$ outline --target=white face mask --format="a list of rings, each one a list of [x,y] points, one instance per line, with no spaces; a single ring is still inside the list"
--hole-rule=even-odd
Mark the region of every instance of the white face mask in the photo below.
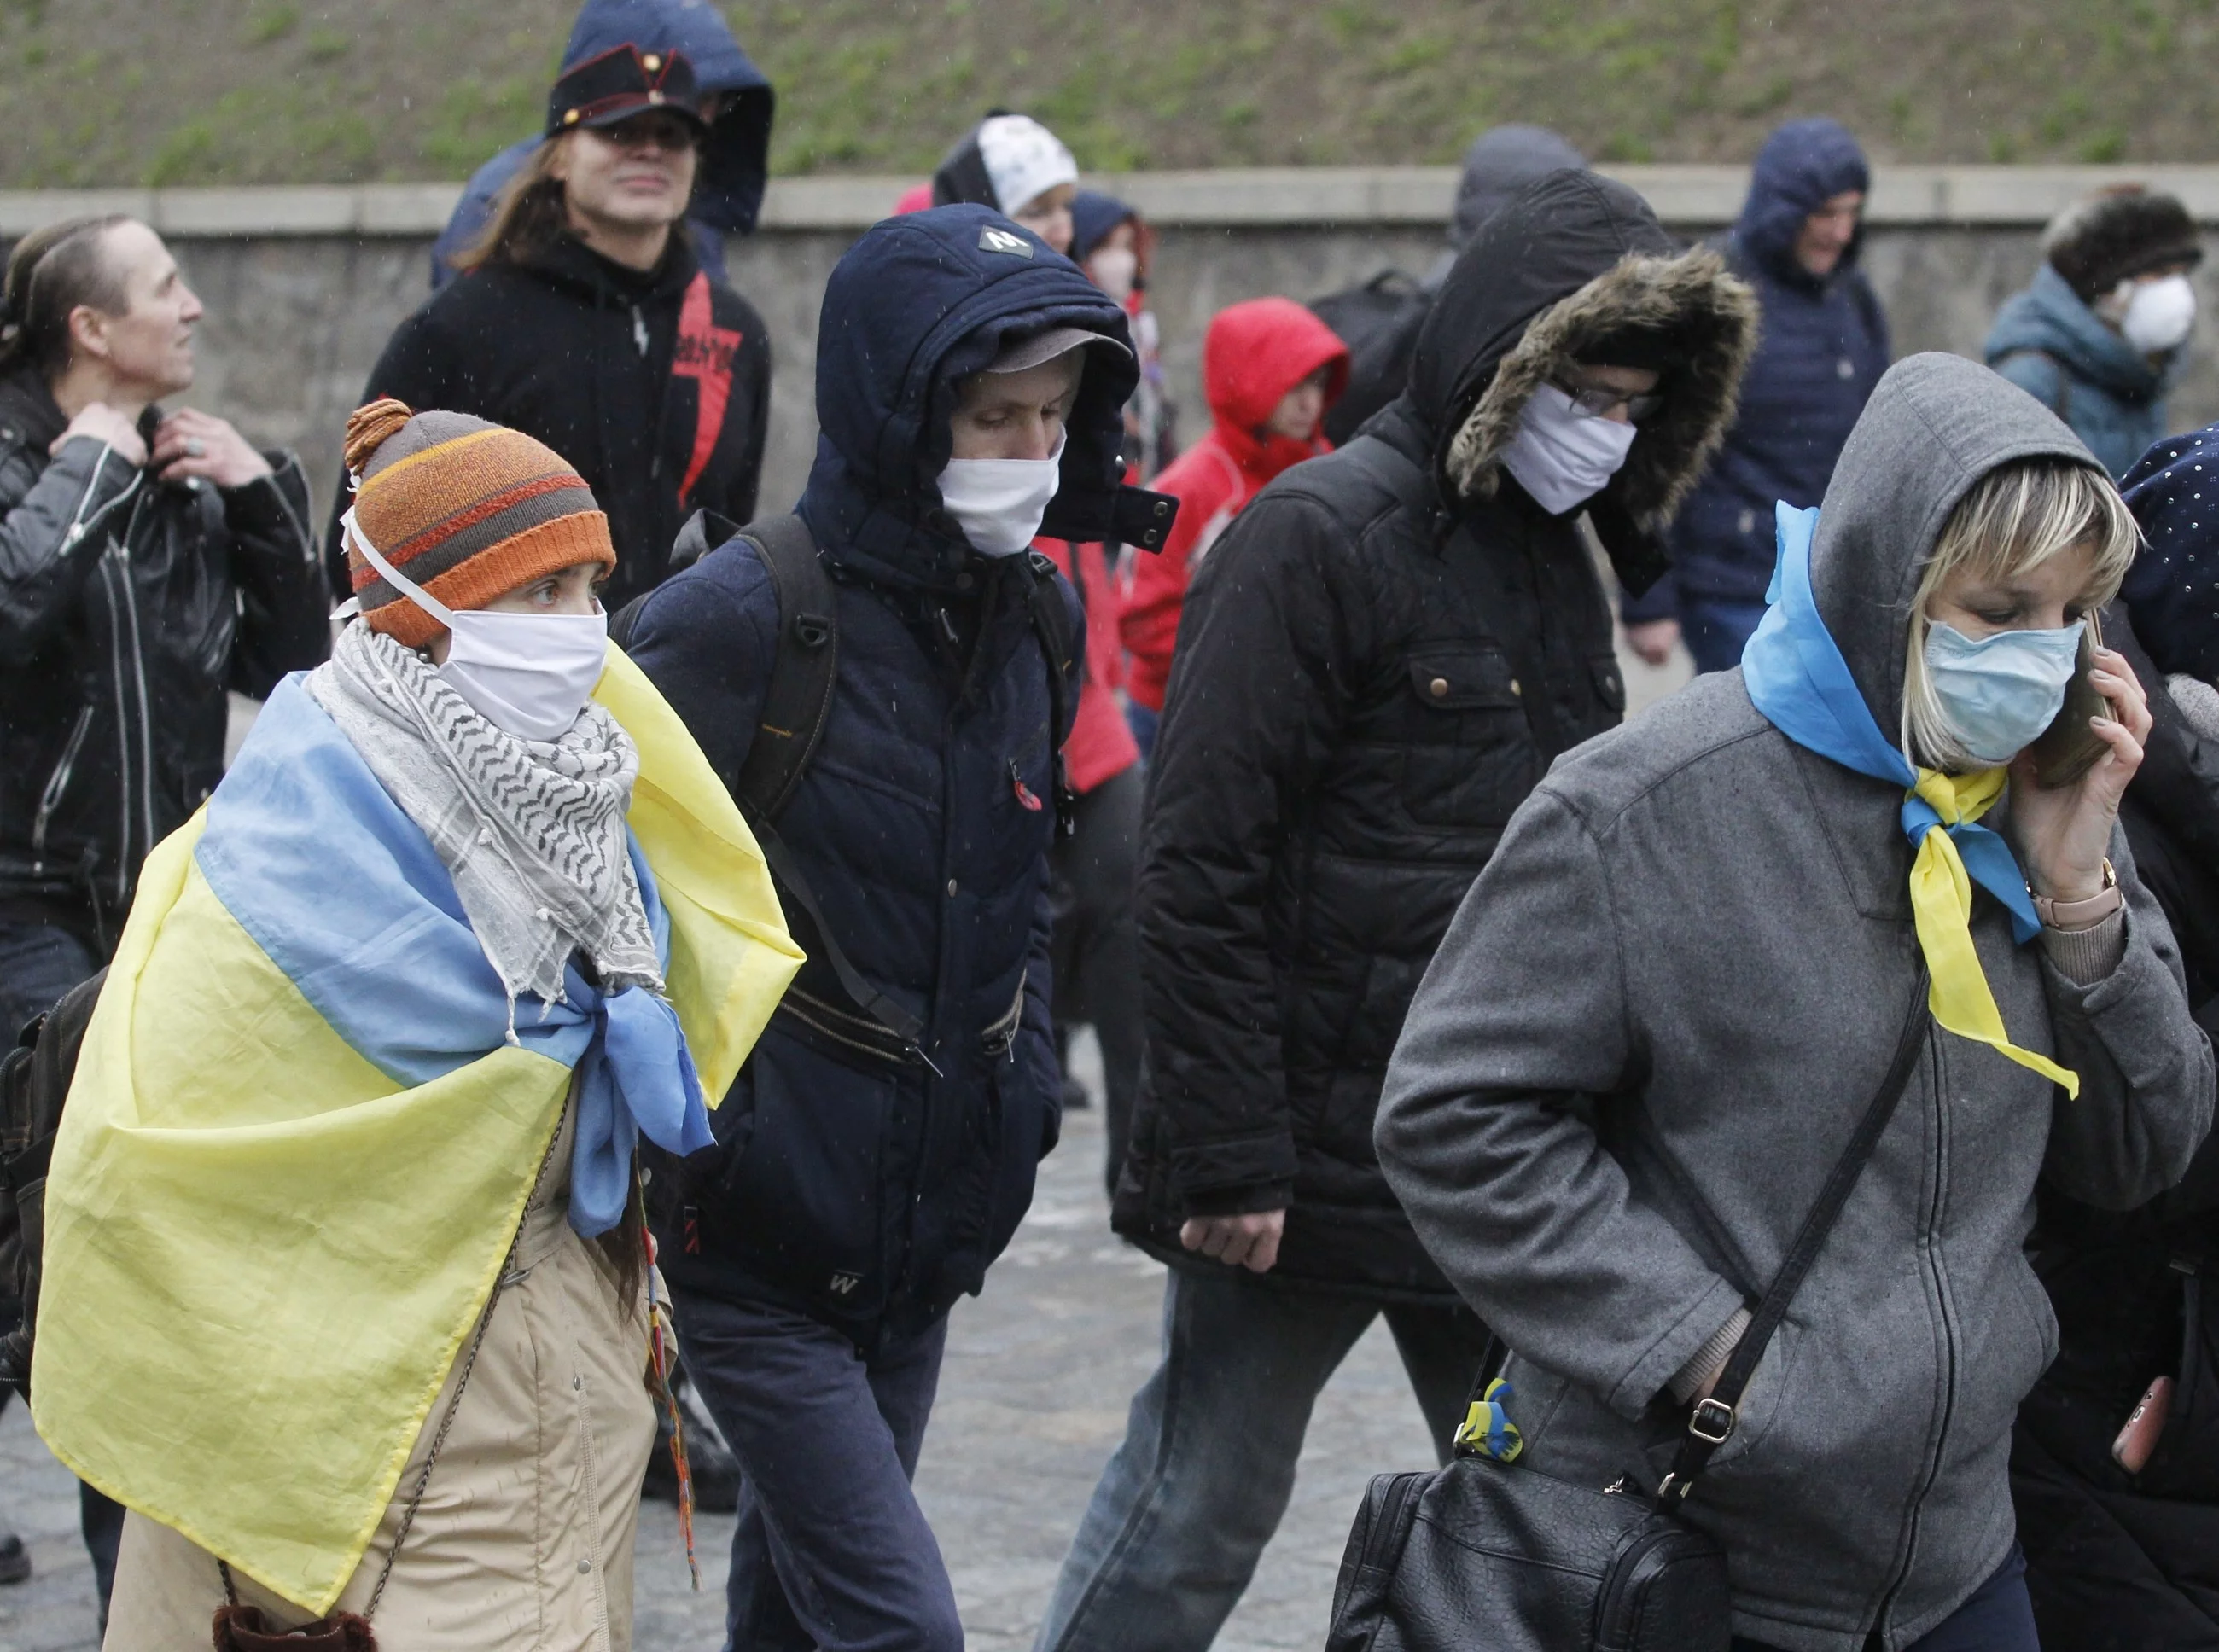
[[[1502,464],[1546,512],[1563,516],[1601,491],[1622,466],[1638,431],[1636,425],[1582,413],[1569,396],[1555,385],[1544,382],[1527,403],[1518,433],[1503,454]]]
[[[1138,253],[1130,247],[1103,247],[1091,255],[1087,264],[1089,273],[1105,295],[1122,305],[1133,291],[1138,269]]]
[[[2193,289],[2187,275],[2174,274],[2152,281],[2123,283],[2125,302],[2119,326],[2123,337],[2139,351],[2150,355],[2171,351],[2185,341],[2192,329],[2197,307]]]
[[[999,557],[1016,554],[1030,545],[1060,483],[1060,465],[1066,438],[1060,437],[1054,452],[1045,459],[950,459],[937,480],[944,506],[956,519],[971,545],[984,556]]]
[[[373,568],[394,587],[450,630],[450,655],[436,673],[494,724],[522,739],[545,742],[556,740],[576,723],[604,669],[607,649],[607,616],[599,606],[589,615],[451,610],[398,571],[368,540],[351,508],[342,519],[347,535]]]

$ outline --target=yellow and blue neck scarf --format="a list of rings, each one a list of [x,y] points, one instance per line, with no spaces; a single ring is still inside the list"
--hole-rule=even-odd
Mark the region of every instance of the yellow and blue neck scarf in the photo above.
[[[1819,512],[1776,506],[1779,552],[1766,614],[1743,655],[1744,684],[1759,712],[1796,743],[1863,775],[1903,786],[1902,828],[1916,851],[1909,884],[1917,934],[1931,976],[1929,1008],[1946,1031],[1988,1045],[2012,1061],[2051,1079],[2077,1098],[2078,1075],[2010,1041],[1969,932],[1973,885],[1989,891],[2010,913],[2015,940],[2023,946],[2041,928],[2021,867],[2005,840],[1977,823],[2005,792],[2006,774],[2000,767],[1956,777],[1913,765],[1881,730],[1817,607],[1810,581],[1810,550]]]

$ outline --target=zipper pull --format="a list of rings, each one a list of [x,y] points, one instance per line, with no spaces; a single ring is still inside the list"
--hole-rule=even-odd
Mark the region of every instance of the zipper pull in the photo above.
[[[650,339],[648,330],[639,307],[636,302],[631,307],[634,338],[638,354],[643,357],[649,353]]]
[[[1043,808],[1043,801],[1025,785],[1016,760],[1010,759],[1008,767],[1014,795],[1020,804],[1029,812],[1040,812]]]

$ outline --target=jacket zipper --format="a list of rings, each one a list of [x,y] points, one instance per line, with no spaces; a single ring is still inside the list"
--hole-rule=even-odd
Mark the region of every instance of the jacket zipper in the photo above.
[[[152,764],[151,735],[151,715],[142,636],[135,596],[135,582],[132,572],[131,541],[144,500],[143,495],[133,509],[118,548],[122,572],[121,581],[131,638],[133,666],[139,717],[140,777],[140,810],[142,847],[150,854],[153,847],[154,831],[152,810]],[[118,864],[118,900],[127,892],[129,861]]]
[[[103,554],[100,566],[103,582],[108,595],[112,686],[116,712],[120,790],[120,834],[117,849],[117,896],[120,902],[123,892],[124,867],[129,865],[132,817],[131,796],[132,739],[123,663],[124,640],[121,599],[116,588],[113,552]]]
[[[1924,1215],[1924,1229],[1920,1240],[1921,1260],[1932,1283],[1940,1314],[1944,1348],[1942,1405],[1923,1480],[1909,1506],[1900,1569],[1883,1593],[1874,1625],[1874,1632],[1885,1639],[1886,1627],[1914,1562],[1924,1505],[1938,1476],[1942,1449],[1955,1407],[1956,1342],[1938,1264],[1935,1260],[1931,1237],[1937,1228],[1947,1158],[1947,1109],[1942,1100],[1946,1082],[1940,1051],[1930,1030],[1928,1038],[1933,1082],[1937,1143],[1935,1186]]]
[[[89,702],[81,707],[67,742],[47,782],[41,796],[32,833],[33,876],[44,876],[44,848],[50,820],[65,792],[76,763],[88,734],[93,717],[93,706]]]

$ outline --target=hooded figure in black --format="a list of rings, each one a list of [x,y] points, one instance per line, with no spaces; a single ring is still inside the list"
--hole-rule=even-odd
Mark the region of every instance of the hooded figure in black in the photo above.
[[[685,1361],[747,1475],[728,1587],[734,1646],[960,1648],[961,1630],[936,1546],[909,1490],[954,1301],[979,1284],[1029,1205],[1036,1164],[1058,1139],[1060,1084],[1051,1028],[1047,854],[1056,819],[1054,757],[1077,702],[1085,624],[1071,588],[1023,548],[1033,535],[1145,543],[1160,500],[1122,490],[1116,455],[1134,371],[1124,314],[1069,262],[990,208],[957,205],[882,221],[846,253],[825,289],[817,376],[818,454],[799,510],[833,584],[838,661],[822,738],[774,828],[816,899],[807,963],[720,1109],[713,1162],[693,1167],[662,1239],[662,1262],[680,1303]],[[781,625],[781,598],[758,556],[738,541],[716,550],[656,592],[639,610],[628,646],[723,775],[736,774],[755,742]],[[964,383],[1027,347],[1059,342],[1082,360],[1047,513],[997,556],[976,548],[940,491]],[[907,1046],[879,1039],[828,958],[830,939],[872,993],[920,1024]],[[1060,606],[1069,650],[1058,661],[1033,607],[1041,593]]]
[[[718,137],[696,113],[701,98],[690,59],[625,42],[569,66],[550,93],[545,138],[504,188],[482,241],[462,258],[466,269],[396,329],[364,386],[364,402],[390,395],[413,408],[463,412],[524,432],[549,445],[580,473],[606,514],[618,562],[601,599],[612,613],[662,580],[681,526],[700,508],[742,523],[754,515],[768,422],[770,355],[765,325],[754,307],[699,261],[682,220],[673,222],[652,267],[637,268],[596,247],[558,179],[544,172],[557,146],[591,140],[586,127],[624,142],[628,125],[655,121],[691,135],[697,186],[706,173]],[[336,517],[348,504],[342,485],[326,541],[326,562],[336,592],[349,593]]]
[[[2129,1212],[2104,1211],[2044,1184],[2029,1250],[2059,1322],[2059,1354],[2019,1408],[2011,1458],[2012,1490],[2037,1626],[2052,1652],[2116,1652],[2219,1647],[2219,1144],[2209,1138],[2179,1187]],[[2207,1032],[2219,1037],[2219,526],[2199,502],[2207,467],[2219,467],[2219,425],[2159,442],[2124,478],[2124,491],[2147,541],[2104,624],[2106,643],[2124,654],[2149,689],[2153,728],[2120,813],[2139,875],[2160,905],[2177,941],[2191,1009]],[[2149,1412],[2148,1434],[2122,1461],[2112,1453],[2128,1420],[2160,1376],[2172,1392]]]
[[[1097,1491],[1050,1608],[1042,1649],[1205,1648],[1234,1603],[1285,1503],[1312,1400],[1340,1358],[1383,1308],[1441,1448],[1480,1361],[1485,1333],[1420,1245],[1377,1167],[1371,1132],[1389,1058],[1432,953],[1513,812],[1558,754],[1619,723],[1625,705],[1607,602],[1578,526],[1585,513],[1630,583],[1654,575],[1659,531],[1720,438],[1753,333],[1754,300],[1710,251],[1681,254],[1638,195],[1594,174],[1562,170],[1533,183],[1487,223],[1454,264],[1420,335],[1408,390],[1346,447],[1287,471],[1263,490],[1213,549],[1186,601],[1152,773],[1139,899],[1149,1065],[1114,1208],[1116,1229],[1168,1263],[1165,1363],[1134,1401],[1129,1434]],[[1623,462],[1565,498],[1557,443],[1617,444]]]

